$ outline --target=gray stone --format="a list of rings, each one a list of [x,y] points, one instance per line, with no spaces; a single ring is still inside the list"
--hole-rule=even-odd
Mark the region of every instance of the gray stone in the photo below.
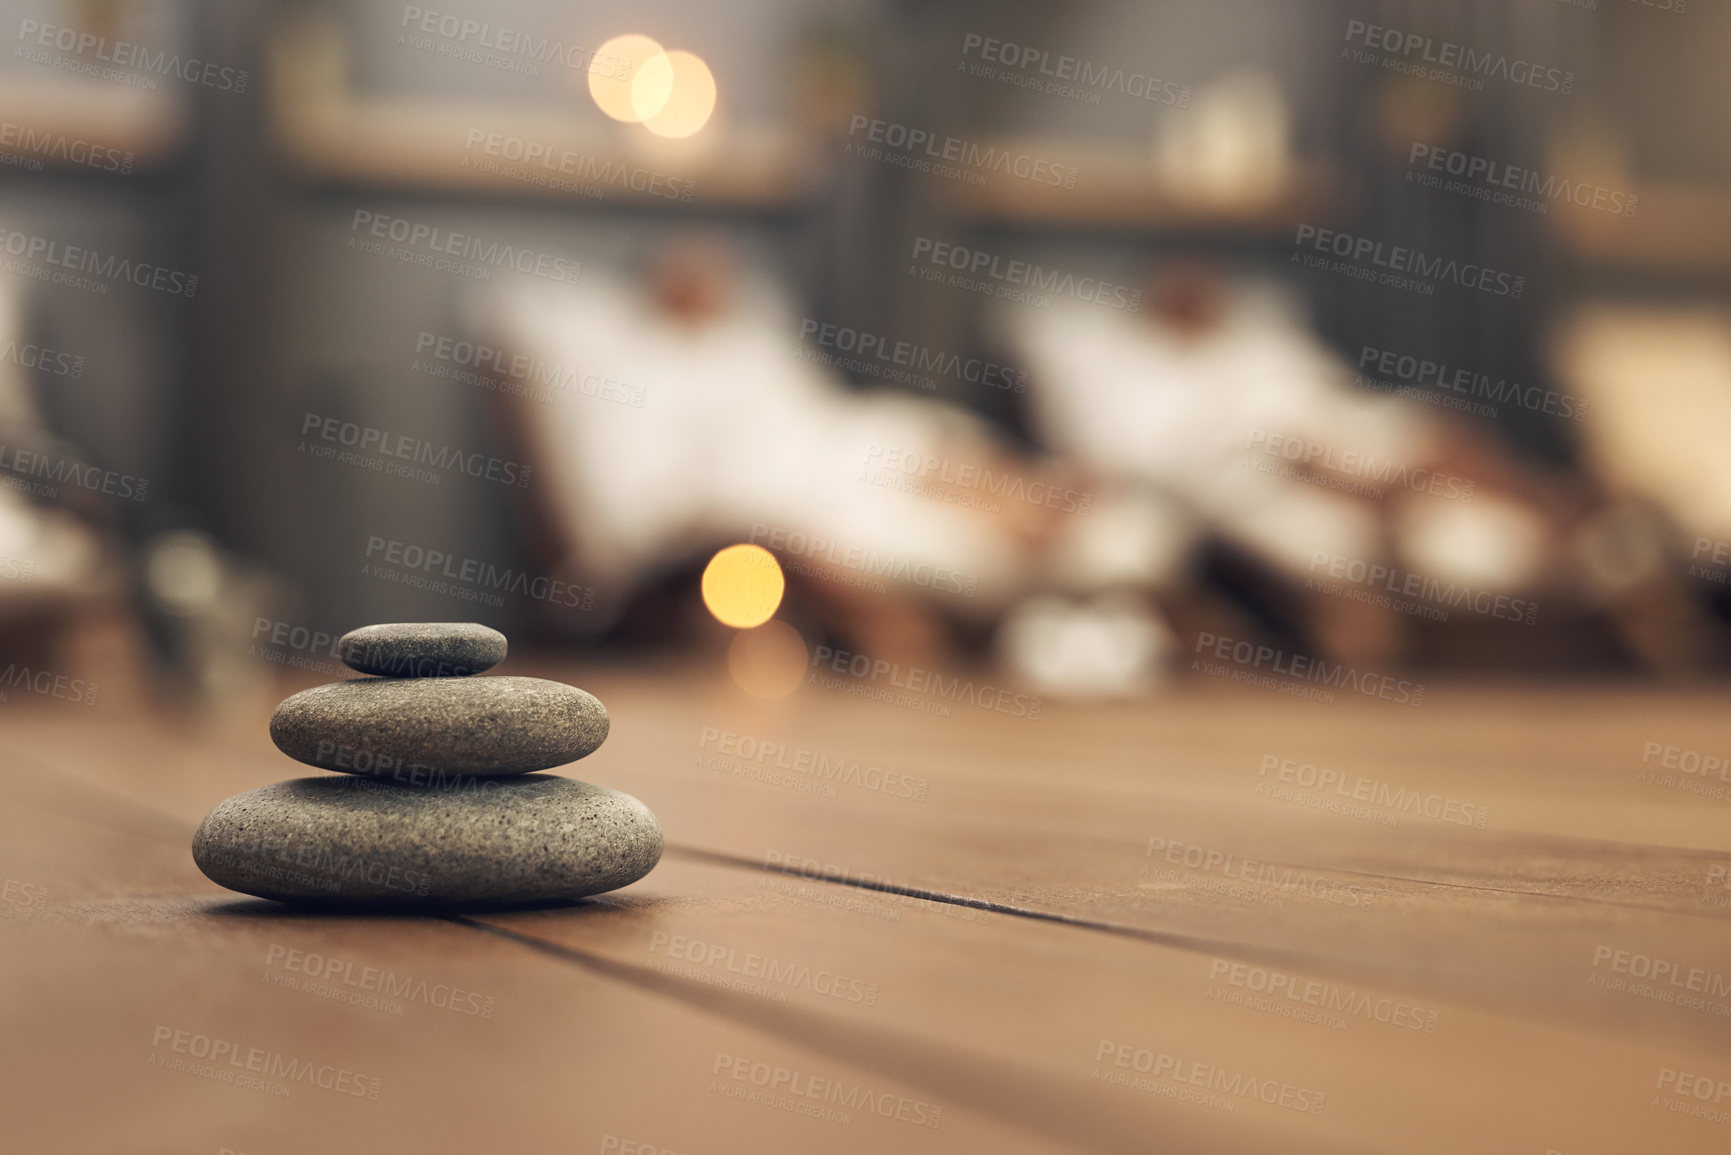
[[[508,676],[488,677],[407,679],[360,678],[318,686],[293,695],[278,706],[270,722],[271,737],[280,750],[299,761],[322,768],[418,783],[451,775],[510,775],[546,769],[581,759],[603,744],[610,724],[604,705],[577,687],[535,678]]]
[[[394,623],[365,626],[347,633],[338,640],[338,655],[346,665],[362,673],[390,677],[444,677],[472,675],[494,667],[507,657],[507,636],[477,622],[458,623]]]
[[[223,887],[278,901],[363,908],[469,909],[567,901],[616,889],[644,877],[661,858],[664,837],[655,817],[636,797],[551,774],[499,779],[469,779],[462,789],[430,789],[389,785],[364,778],[316,777],[276,783],[226,799],[205,818],[193,839],[193,858],[205,875]]]

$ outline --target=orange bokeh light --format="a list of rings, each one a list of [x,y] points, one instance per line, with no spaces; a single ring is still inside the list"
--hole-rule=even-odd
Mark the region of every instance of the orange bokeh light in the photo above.
[[[707,608],[723,624],[744,630],[756,627],[769,620],[779,606],[785,590],[785,578],[774,556],[760,546],[740,543],[720,550],[705,567],[701,583],[702,597]]]

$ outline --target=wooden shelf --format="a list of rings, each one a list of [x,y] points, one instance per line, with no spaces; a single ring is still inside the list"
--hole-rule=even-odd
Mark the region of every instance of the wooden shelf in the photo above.
[[[0,153],[41,161],[42,171],[104,173],[112,171],[72,159],[69,146],[75,142],[132,154],[131,172],[163,163],[177,154],[187,139],[187,115],[183,102],[171,96],[120,85],[88,83],[65,79],[13,76],[0,79],[0,109],[5,109],[4,119],[41,138],[63,140],[69,147],[38,150],[0,141]],[[24,167],[10,164],[0,171]]]
[[[1281,234],[1301,223],[1333,219],[1338,211],[1340,183],[1330,167],[1320,162],[1295,162],[1284,181],[1262,194],[1228,198],[1187,195],[1161,179],[1151,158],[1116,149],[1078,148],[1059,140],[1024,139],[993,142],[1000,150],[1040,157],[1078,169],[1074,188],[995,175],[984,184],[952,183],[943,200],[953,212],[981,223],[1102,229],[1231,231],[1252,234]]]
[[[1673,184],[1638,185],[1639,199],[1634,216],[1623,216],[1561,202],[1550,218],[1559,240],[1579,259],[1591,265],[1620,270],[1654,271],[1681,274],[1731,274],[1731,189]]]
[[[329,19],[309,14],[278,27],[271,48],[271,110],[273,129],[286,155],[303,173],[315,179],[412,189],[464,191],[580,202],[784,208],[803,202],[812,190],[815,172],[789,134],[739,132],[684,141],[663,141],[642,133],[595,132],[553,112],[510,105],[489,106],[418,98],[356,98],[348,83],[347,50],[340,30]],[[509,159],[524,152],[523,146],[533,146],[535,160]],[[489,152],[487,141],[517,143]]]

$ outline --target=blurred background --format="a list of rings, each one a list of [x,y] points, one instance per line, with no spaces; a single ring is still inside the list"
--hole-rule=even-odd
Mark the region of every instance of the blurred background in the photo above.
[[[14,669],[145,686],[156,699],[197,710],[266,693],[277,673],[336,675],[335,637],[367,621],[476,620],[507,630],[517,647],[622,661],[711,655],[753,694],[789,694],[821,653],[988,675],[1032,693],[1089,699],[1164,692],[1240,642],[1386,675],[1711,678],[1731,657],[1731,253],[1730,10],[1675,0],[1005,2],[760,0],[751,4],[7,0],[0,71],[0,622]]]

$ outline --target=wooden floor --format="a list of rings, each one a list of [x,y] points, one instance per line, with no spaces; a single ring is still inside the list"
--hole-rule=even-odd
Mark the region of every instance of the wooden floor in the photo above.
[[[0,714],[4,1151],[101,1153],[562,1152],[1472,1152],[1587,1155],[1731,1151],[1731,781],[1677,772],[1670,782],[1642,778],[1647,745],[1731,754],[1731,694],[1697,691],[1434,686],[1420,709],[1373,701],[1321,704],[1239,687],[1190,686],[1133,706],[1049,707],[1034,721],[959,705],[948,718],[808,685],[775,704],[749,700],[712,672],[541,668],[513,660],[503,672],[546,674],[591,687],[611,707],[613,734],[582,776],[638,795],[662,818],[670,850],[646,881],[573,908],[442,919],[312,916],[223,892],[196,872],[187,846],[200,816],[225,796],[300,772],[265,737],[268,701],[220,725],[191,727],[132,702],[6,704]]]

